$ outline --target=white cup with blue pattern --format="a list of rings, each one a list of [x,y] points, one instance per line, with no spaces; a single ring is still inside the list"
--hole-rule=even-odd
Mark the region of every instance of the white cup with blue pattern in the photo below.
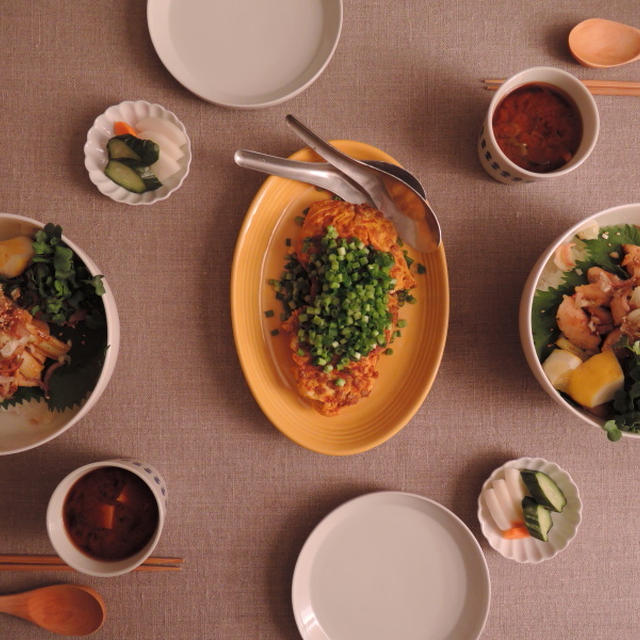
[[[52,494],[47,508],[46,521],[47,531],[52,545],[62,560],[74,569],[84,574],[100,577],[112,577],[127,573],[135,569],[149,557],[158,543],[165,521],[167,505],[167,490],[165,481],[157,469],[148,463],[128,458],[115,459],[90,463],[72,471],[60,482]],[[149,488],[157,506],[157,519],[152,532],[143,547],[127,557],[114,560],[106,560],[95,557],[80,549],[73,541],[67,529],[64,514],[65,503],[70,492],[79,480],[94,471],[112,467],[123,469],[138,477]]]
[[[479,136],[477,150],[481,165],[490,177],[502,183],[511,184],[548,180],[562,176],[574,170],[586,160],[594,149],[599,133],[599,116],[595,100],[589,91],[579,79],[564,70],[551,67],[533,67],[520,72],[507,79],[496,91],[491,101]],[[494,134],[493,119],[496,110],[504,98],[519,88],[530,84],[539,84],[558,89],[560,94],[568,96],[575,105],[580,115],[582,123],[582,136],[578,147],[568,162],[555,170],[547,172],[536,172],[523,168],[508,158],[499,145]]]

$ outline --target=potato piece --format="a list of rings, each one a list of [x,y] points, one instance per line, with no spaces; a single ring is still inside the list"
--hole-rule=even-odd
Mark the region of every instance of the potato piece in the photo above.
[[[26,236],[18,236],[13,238],[0,242],[0,275],[10,278],[16,277],[24,271],[34,254],[32,239]]]
[[[552,385],[558,390],[566,393],[568,388],[569,380],[573,370],[582,364],[582,359],[575,354],[563,349],[554,349],[541,366]]]

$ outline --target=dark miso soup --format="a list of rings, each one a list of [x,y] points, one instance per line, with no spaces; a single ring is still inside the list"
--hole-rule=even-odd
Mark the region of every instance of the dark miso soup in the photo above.
[[[499,146],[508,158],[517,165],[531,172],[546,173],[559,169],[573,158],[581,142],[583,130],[583,125],[579,110],[571,98],[556,87],[542,83],[530,83],[522,86],[509,93],[499,104],[494,113],[492,122],[494,135]]]
[[[159,516],[156,500],[151,490],[143,480],[133,473],[118,467],[106,467],[94,470],[81,477],[72,487],[66,497],[63,509],[64,522],[68,534],[75,545],[83,552],[96,559],[113,561],[127,558],[141,550],[149,541],[157,528]]]

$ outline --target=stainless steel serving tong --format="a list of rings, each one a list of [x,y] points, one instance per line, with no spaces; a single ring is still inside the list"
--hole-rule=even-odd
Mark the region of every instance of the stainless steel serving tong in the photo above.
[[[303,163],[246,150],[237,150],[233,158],[239,166],[308,183],[326,189],[350,202],[370,204],[381,210],[395,225],[399,235],[404,241],[424,254],[435,250],[441,245],[441,231],[436,215],[427,201],[422,187],[417,179],[404,169],[385,163],[360,161],[346,155],[318,136],[292,116],[288,114],[286,121],[309,147],[329,163]]]

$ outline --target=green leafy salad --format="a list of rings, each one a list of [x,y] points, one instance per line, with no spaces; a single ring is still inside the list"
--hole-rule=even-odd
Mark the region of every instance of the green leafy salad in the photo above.
[[[81,404],[95,386],[103,368],[107,346],[107,327],[105,309],[101,296],[105,293],[101,275],[93,276],[77,255],[62,241],[62,228],[50,223],[33,235],[32,255],[25,269],[15,277],[0,276],[0,283],[4,296],[18,307],[29,312],[34,320],[46,323],[51,336],[70,346],[68,352],[57,366],[52,366],[45,384],[36,386],[19,386],[15,392],[0,403],[0,408],[7,408],[33,399],[44,400],[50,410],[60,411]]]
[[[534,296],[532,308],[532,330],[535,347],[539,359],[542,363],[557,346],[557,341],[562,335],[556,319],[558,308],[564,296],[574,296],[576,287],[589,283],[587,272],[592,267],[599,267],[623,280],[629,280],[630,274],[622,265],[624,254],[623,245],[640,245],[640,228],[627,224],[602,227],[595,238],[587,239],[574,238],[576,258],[574,267],[557,275],[554,284],[545,289],[538,289]],[[616,391],[612,401],[607,406],[604,428],[610,440],[619,440],[622,431],[640,433],[640,341],[623,333],[614,346],[624,377],[624,384]],[[565,397],[571,401],[571,397],[564,392]]]

